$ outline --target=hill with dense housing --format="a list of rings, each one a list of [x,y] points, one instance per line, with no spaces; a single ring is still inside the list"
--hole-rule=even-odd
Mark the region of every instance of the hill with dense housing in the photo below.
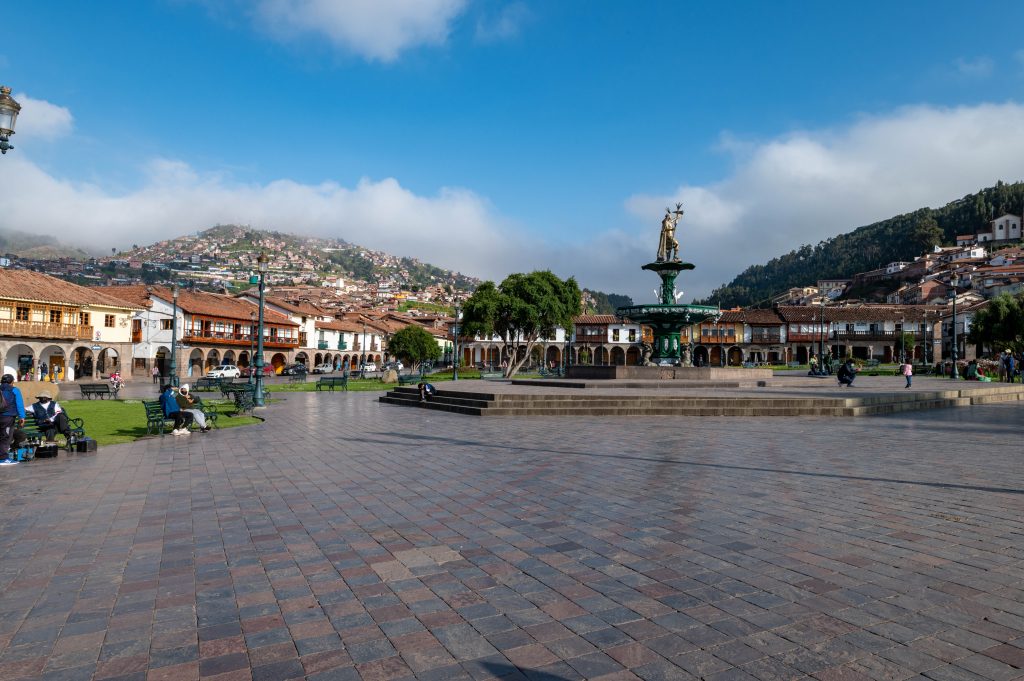
[[[773,296],[792,287],[812,285],[820,279],[843,278],[882,267],[893,261],[910,261],[937,243],[952,244],[958,234],[974,234],[986,229],[990,220],[1006,213],[1020,214],[1024,203],[1024,181],[1010,184],[999,181],[996,185],[965,196],[940,208],[924,208],[858,228],[851,232],[820,242],[816,246],[806,245],[761,265],[750,266],[728,284],[715,290],[699,304],[719,304],[723,307],[763,305]]]

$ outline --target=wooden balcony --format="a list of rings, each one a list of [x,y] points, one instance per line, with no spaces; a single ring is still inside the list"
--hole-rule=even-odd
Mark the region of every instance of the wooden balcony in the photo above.
[[[876,340],[883,341],[898,342],[905,334],[911,336],[916,340],[923,340],[923,336],[922,332],[909,330],[905,332],[897,331],[871,330],[837,330],[832,333],[832,338],[841,341],[861,341]]]
[[[223,332],[209,332],[205,334],[188,331],[182,336],[182,342],[190,344],[204,344],[238,346],[247,348],[251,346],[255,338],[250,334]],[[280,336],[281,337],[266,336],[263,343],[265,349],[289,349],[299,347],[299,340],[296,336],[291,338]]]
[[[781,343],[781,333],[777,332],[766,333],[755,332],[751,334],[750,342],[753,344],[777,344]]]
[[[93,336],[93,327],[54,323],[34,322],[15,320],[0,320],[0,336],[28,338],[56,339],[67,340],[91,340]]]
[[[821,332],[793,332],[791,331],[787,333],[787,342],[798,343],[816,343],[823,338],[827,340],[830,336],[830,332],[826,331],[823,335]]]

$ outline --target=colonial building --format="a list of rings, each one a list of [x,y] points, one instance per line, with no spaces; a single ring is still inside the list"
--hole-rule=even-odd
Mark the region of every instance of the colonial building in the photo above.
[[[41,364],[46,364],[48,377],[56,373],[65,380],[87,377],[94,378],[118,370],[130,376],[130,362],[124,360],[131,357],[131,319],[137,308],[132,304],[90,288],[79,286],[44,274],[26,270],[2,269],[0,273],[0,351],[4,373],[13,374],[21,380],[39,378]]]

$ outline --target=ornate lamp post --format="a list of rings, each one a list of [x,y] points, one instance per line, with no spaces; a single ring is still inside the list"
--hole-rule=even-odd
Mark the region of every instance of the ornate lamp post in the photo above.
[[[956,308],[957,288],[960,282],[958,273],[954,272],[950,281],[953,291],[952,332],[952,364],[951,379],[955,380],[959,379],[957,364],[958,357],[957,340],[957,327]]]
[[[171,353],[169,367],[169,384],[175,387],[179,385],[179,378],[177,372],[177,320],[178,302],[180,289],[178,284],[174,284],[172,291],[172,298],[173,302],[172,313],[172,332]]]
[[[254,384],[254,370],[253,363],[255,351],[255,339],[254,328],[256,324],[257,312],[251,310],[250,315],[251,322],[249,331],[250,339],[250,349],[248,373],[248,384]]]
[[[460,307],[457,303],[455,306],[455,320],[453,326],[453,381],[458,380],[458,373],[457,373],[459,362],[458,339],[459,327]]]
[[[365,375],[366,355],[366,326],[365,321],[362,325],[362,329],[361,348],[362,353],[361,356],[360,369]]]
[[[11,97],[11,88],[4,86],[0,88],[0,153],[5,154],[9,150],[14,148],[9,142],[9,137],[14,134],[14,131],[16,119],[21,109],[21,105]]]
[[[259,275],[259,297],[258,320],[258,332],[255,364],[256,374],[254,397],[254,402],[257,407],[265,406],[263,385],[264,349],[264,312],[265,290],[265,277],[268,267],[269,257],[262,251],[257,259]]]
[[[819,375],[826,375],[827,373],[824,364],[825,357],[824,352],[825,321],[824,308],[824,298],[821,297],[819,307],[820,314],[819,335],[819,358],[818,371]]]

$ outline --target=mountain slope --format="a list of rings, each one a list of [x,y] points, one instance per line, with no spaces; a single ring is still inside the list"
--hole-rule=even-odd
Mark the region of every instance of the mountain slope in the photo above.
[[[727,284],[714,290],[708,297],[697,303],[716,304],[726,307],[763,304],[773,296],[791,287],[811,285],[820,279],[849,277],[857,273],[882,267],[890,262],[902,260],[909,261],[931,246],[924,224],[932,217],[941,231],[943,244],[953,244],[958,234],[974,234],[985,229],[992,218],[1007,213],[1020,214],[1024,200],[1024,182],[1009,184],[999,181],[996,185],[966,196],[937,209],[925,208],[858,228],[853,231],[821,242],[815,246],[804,245],[763,265],[755,265],[748,268]]]

